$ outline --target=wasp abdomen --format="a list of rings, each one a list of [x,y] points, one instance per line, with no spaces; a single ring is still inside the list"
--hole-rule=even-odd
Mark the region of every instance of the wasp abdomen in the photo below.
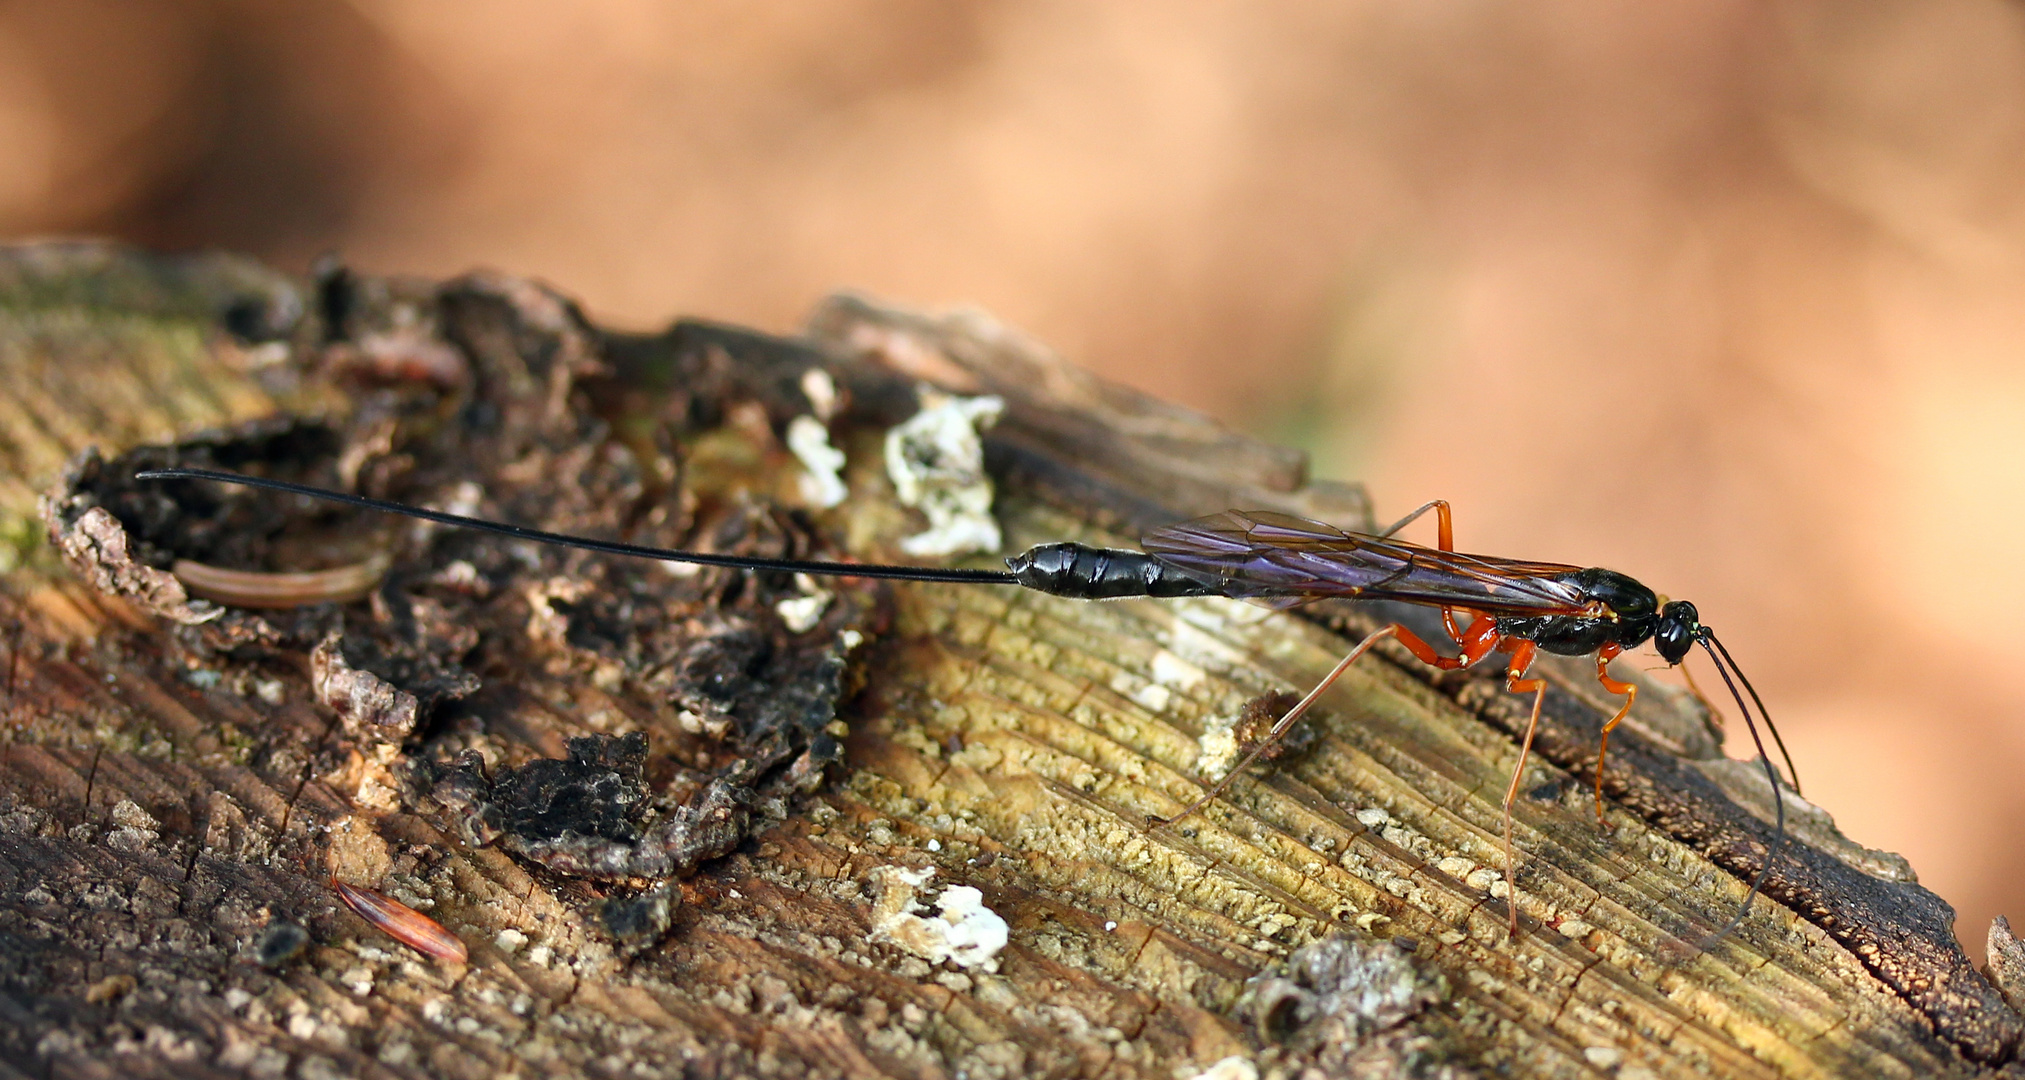
[[[1184,573],[1143,552],[1120,549],[1099,548],[1073,543],[1042,544],[1006,561],[1020,586],[1068,598],[1094,600],[1145,596],[1162,597],[1221,595],[1218,587]]]

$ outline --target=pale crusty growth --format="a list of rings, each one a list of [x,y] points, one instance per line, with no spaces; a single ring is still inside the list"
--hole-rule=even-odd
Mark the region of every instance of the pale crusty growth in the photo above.
[[[400,742],[414,729],[420,704],[415,696],[397,688],[371,672],[354,668],[344,656],[341,635],[335,632],[324,638],[310,654],[311,688],[317,699],[334,710],[353,737],[375,742]]]
[[[901,549],[912,556],[939,556],[998,551],[1003,539],[992,512],[994,488],[984,469],[981,431],[993,425],[1005,407],[1000,397],[956,397],[925,387],[920,393],[921,409],[914,417],[886,432],[886,467],[902,504],[920,509],[929,520],[929,530],[901,541]]]
[[[922,892],[934,875],[934,869],[915,871],[900,867],[883,867],[873,873],[882,893],[875,907],[872,940],[891,942],[933,964],[948,961],[960,966],[994,972],[998,970],[997,956],[1008,944],[1008,927],[1003,919],[983,904],[981,892],[972,886],[946,885],[933,899],[936,915],[926,916]]]
[[[59,513],[57,500],[44,499],[44,519],[58,548],[74,571],[100,591],[128,599],[144,609],[181,624],[196,625],[220,618],[225,609],[206,600],[192,598],[184,583],[171,573],[134,561],[125,529],[108,511],[94,505],[68,521]]]

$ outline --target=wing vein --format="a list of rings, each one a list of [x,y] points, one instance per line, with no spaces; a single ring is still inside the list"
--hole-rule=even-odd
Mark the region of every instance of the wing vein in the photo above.
[[[1141,546],[1164,563],[1214,586],[1225,595],[1284,607],[1327,597],[1394,600],[1509,615],[1575,614],[1585,607],[1581,592],[1565,579],[1579,567],[1443,551],[1391,538],[1348,532],[1327,524],[1273,512],[1228,511],[1150,531]]]

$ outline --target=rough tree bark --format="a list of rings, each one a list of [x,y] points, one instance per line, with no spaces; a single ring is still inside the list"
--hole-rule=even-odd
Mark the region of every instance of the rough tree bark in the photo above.
[[[917,522],[878,469],[882,432],[914,411],[916,383],[1007,400],[984,445],[1010,547],[1059,538],[1126,543],[1143,527],[1228,507],[1273,508],[1368,528],[1359,490],[1304,480],[1301,458],[1088,377],[982,315],[919,316],[836,297],[792,340],[693,321],[640,337],[601,332],[547,288],[484,274],[442,283],[286,276],[232,257],[160,258],[84,244],[0,252],[0,710],[0,1076],[1191,1076],[1222,1061],[1219,1075],[2010,1076],[2024,1020],[1953,942],[1950,911],[1894,857],[1853,845],[1817,810],[1789,797],[1793,838],[1743,928],[1703,953],[1684,947],[1726,920],[1766,853],[1771,812],[1761,777],[1723,758],[1697,705],[1652,685],[1612,747],[1608,835],[1588,808],[1602,702],[1583,661],[1559,666],[1518,814],[1520,937],[1507,936],[1498,812],[1524,715],[1491,674],[1435,675],[1383,648],[1327,697],[1306,750],[1245,778],[1205,813],[1159,833],[1142,825],[1200,792],[1198,737],[1263,693],[1306,688],[1386,612],[1326,603],[1289,615],[1211,599],[1078,604],[995,587],[769,581],[711,569],[692,576],[321,511],[291,500],[184,489],[180,502],[123,478],[138,461],[201,460],[288,473],[647,542],[890,562]],[[256,612],[203,600],[168,565],[195,557],[218,566],[283,571],[393,558],[392,572],[366,599]],[[513,822],[508,789],[575,751],[604,834],[541,839]],[[426,961],[338,905],[331,876],[422,907],[469,946],[468,964]],[[798,414],[820,415],[850,459],[844,506],[810,510],[781,439]],[[989,964],[938,954],[948,923],[908,917],[946,885],[973,886],[1010,935]]]

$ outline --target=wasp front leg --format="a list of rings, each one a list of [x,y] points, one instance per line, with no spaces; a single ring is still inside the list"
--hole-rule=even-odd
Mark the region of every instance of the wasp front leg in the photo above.
[[[1607,671],[1609,662],[1624,651],[1621,645],[1609,644],[1598,650],[1596,661],[1597,679],[1605,690],[1611,694],[1623,696],[1624,701],[1616,712],[1602,727],[1595,778],[1595,806],[1600,829],[1606,826],[1603,801],[1603,773],[1610,733],[1629,713],[1637,697],[1637,688],[1635,684],[1612,678]]]

